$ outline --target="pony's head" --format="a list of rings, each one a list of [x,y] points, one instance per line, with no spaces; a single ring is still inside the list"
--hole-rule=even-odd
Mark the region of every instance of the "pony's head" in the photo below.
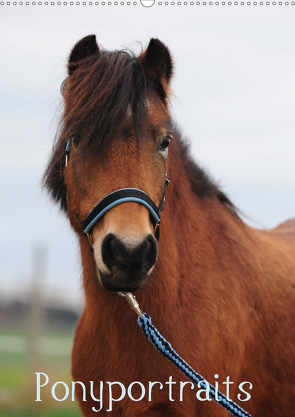
[[[151,272],[157,260],[157,229],[165,192],[167,148],[171,138],[173,129],[168,108],[169,84],[172,73],[172,61],[168,49],[158,39],[151,39],[147,49],[137,57],[126,51],[109,52],[98,47],[95,36],[91,35],[77,43],[70,54],[68,65],[68,76],[62,86],[64,101],[64,112],[60,131],[44,179],[45,185],[53,197],[68,214],[71,224],[82,240],[89,238],[97,268],[98,277],[105,288],[115,291],[133,291],[141,287]]]

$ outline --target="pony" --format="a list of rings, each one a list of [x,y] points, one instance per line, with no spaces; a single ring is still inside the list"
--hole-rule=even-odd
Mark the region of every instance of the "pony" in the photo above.
[[[98,45],[94,34],[79,41],[71,51],[68,61],[68,74],[62,86],[64,109],[60,126],[44,177],[44,184],[53,199],[68,216],[80,243],[85,305],[77,326],[72,353],[73,385],[83,416],[110,415],[121,417],[156,417],[227,416],[228,412],[208,398],[206,392],[192,386],[175,366],[160,355],[143,336],[140,328],[135,324],[136,316],[118,292],[134,292],[142,309],[150,315],[158,329],[184,359],[204,377],[255,417],[295,417],[295,220],[290,220],[270,231],[253,229],[244,223],[234,205],[207,174],[193,161],[189,147],[170,115],[171,80],[174,66],[169,49],[159,39],[151,39],[146,49],[138,56],[129,50],[107,51]]]

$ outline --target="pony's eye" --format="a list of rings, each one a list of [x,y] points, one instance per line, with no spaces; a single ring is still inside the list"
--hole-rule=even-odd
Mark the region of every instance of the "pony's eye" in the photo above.
[[[73,144],[75,148],[78,147],[79,143],[79,135],[80,134],[76,133],[71,136]]]
[[[166,150],[167,146],[168,147],[170,143],[171,137],[170,135],[167,135],[162,141],[160,145],[160,149],[162,150]]]

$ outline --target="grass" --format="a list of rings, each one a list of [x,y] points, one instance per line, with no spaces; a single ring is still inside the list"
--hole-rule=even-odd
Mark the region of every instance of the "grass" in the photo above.
[[[78,407],[77,401],[72,402],[69,398],[61,402],[53,400],[51,393],[51,388],[54,383],[61,380],[70,386],[71,379],[70,368],[71,349],[73,335],[70,333],[47,332],[45,336],[45,343],[48,344],[53,341],[53,345],[58,344],[59,337],[62,342],[62,349],[60,354],[56,353],[54,354],[46,353],[29,355],[27,351],[14,351],[18,349],[4,349],[0,350],[0,417],[82,417]],[[50,380],[47,387],[41,388],[41,402],[35,402],[36,396],[36,377],[35,372],[43,372],[47,374]],[[14,336],[25,338],[27,332],[12,330],[1,330],[0,336]],[[62,398],[64,394],[63,386],[60,392],[56,389],[56,394],[58,398]]]

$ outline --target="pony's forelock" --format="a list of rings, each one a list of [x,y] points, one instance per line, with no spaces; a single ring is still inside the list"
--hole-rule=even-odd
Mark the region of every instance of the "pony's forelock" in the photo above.
[[[101,49],[97,53],[86,58],[79,64],[79,68],[69,78],[64,92],[65,102],[65,110],[63,118],[63,135],[66,137],[73,134],[77,134],[79,144],[83,148],[91,149],[98,148],[102,151],[104,147],[117,138],[121,137],[123,127],[128,111],[132,110],[132,115],[135,132],[139,132],[144,124],[144,116],[146,112],[146,99],[150,84],[143,71],[140,59],[127,50],[111,52]]]

